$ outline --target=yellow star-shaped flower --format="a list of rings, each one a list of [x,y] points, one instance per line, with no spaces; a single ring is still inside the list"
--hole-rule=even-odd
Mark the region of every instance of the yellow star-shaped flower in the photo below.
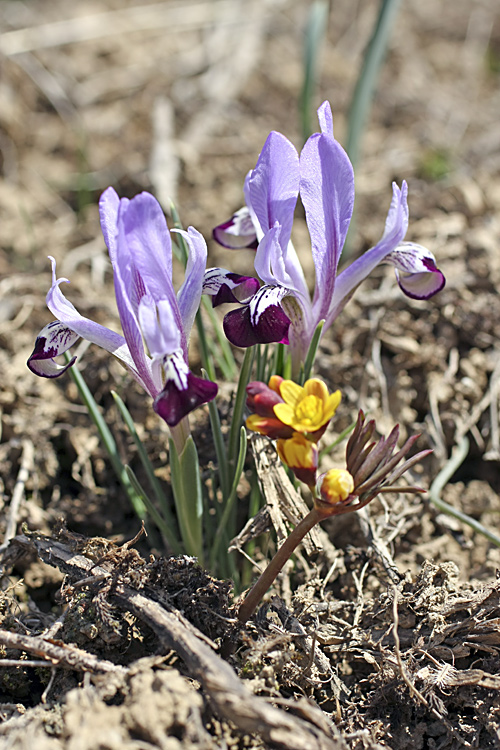
[[[286,425],[292,427],[294,431],[302,433],[313,433],[325,426],[333,416],[341,400],[341,394],[339,390],[329,395],[327,387],[321,380],[314,378],[307,381],[302,387],[289,380],[284,380],[280,385],[279,393],[285,402],[276,404],[273,408],[276,417]]]

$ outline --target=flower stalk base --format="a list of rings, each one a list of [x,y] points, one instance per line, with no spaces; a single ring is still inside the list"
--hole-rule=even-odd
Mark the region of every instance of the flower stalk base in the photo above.
[[[261,600],[264,595],[281,571],[283,567],[305,536],[315,525],[326,517],[320,510],[313,508],[298,524],[280,547],[267,567],[250,590],[241,605],[238,611],[238,619],[242,624],[246,623],[255,611]]]

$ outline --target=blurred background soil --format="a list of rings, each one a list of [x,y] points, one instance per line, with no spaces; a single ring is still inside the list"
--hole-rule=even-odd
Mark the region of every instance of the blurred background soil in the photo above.
[[[251,272],[252,251],[231,254],[211,241],[211,229],[243,204],[242,185],[270,130],[279,130],[301,148],[299,100],[303,79],[304,36],[310,4],[304,0],[198,0],[139,3],[128,0],[65,2],[61,0],[4,0],[0,5],[0,523],[4,532],[20,465],[29,461],[25,495],[16,522],[49,534],[61,517],[73,532],[122,542],[135,536],[139,526],[118,485],[69,376],[53,381],[35,378],[25,366],[38,331],[52,319],[44,303],[50,280],[49,254],[56,258],[58,274],[72,281],[63,291],[83,314],[119,331],[110,266],[98,222],[97,200],[109,184],[128,198],[145,189],[154,193],[167,212],[173,199],[185,226],[194,225],[209,241],[209,264]],[[428,304],[402,297],[389,267],[376,270],[323,340],[315,372],[345,394],[334,429],[346,428],[360,407],[368,411],[384,434],[398,421],[403,435],[422,432],[418,447],[435,449],[415,479],[427,488],[467,436],[468,454],[443,491],[441,498],[497,532],[499,521],[500,260],[500,12],[496,0],[401,3],[356,168],[356,215],[350,243],[357,255],[380,239],[391,196],[391,181],[409,181],[410,239],[431,248],[447,278],[446,288]],[[348,738],[349,747],[500,747],[497,686],[487,680],[445,685],[430,709],[414,698],[392,653],[394,675],[375,646],[376,616],[383,621],[381,632],[394,626],[389,580],[353,516],[326,528],[339,554],[335,570],[328,555],[287,573],[275,589],[311,634],[328,630],[332,621],[319,604],[338,601],[335,618],[351,626],[340,652],[331,631],[322,641],[333,669],[350,687],[349,697],[286,671],[291,639],[246,656],[248,681],[256,693],[281,699],[307,696]],[[476,632],[465,654],[451,644],[431,657],[456,669],[494,674],[500,667],[496,581],[500,550],[470,528],[434,510],[424,496],[378,500],[371,511],[374,526],[401,574],[407,573],[407,595],[408,669],[422,682],[421,639],[464,618],[489,619],[491,630]],[[47,685],[47,675],[13,680],[9,670],[0,685],[0,711],[9,722],[1,746],[56,749],[209,747],[262,747],[260,739],[217,721],[198,686],[179,673],[178,708],[164,714],[174,694],[162,684],[150,687],[151,671],[130,677],[121,699],[137,718],[127,723],[117,704],[111,721],[103,691],[92,694],[105,725],[116,722],[116,734],[102,745],[85,719],[91,699],[79,679],[48,694],[41,714],[33,713]],[[345,144],[348,108],[379,5],[373,1],[332,0],[313,105],[331,101],[336,137]],[[118,388],[135,417],[160,477],[166,478],[167,436],[142,392],[106,354],[91,347],[78,358],[81,370],[107,415],[124,457],[134,466],[135,452],[116,415],[109,389]],[[3,580],[6,626],[41,633],[60,613],[55,597],[63,575],[33,558],[20,563]],[[146,738],[139,719],[142,690],[157,690],[160,727]],[[313,283],[313,271],[306,225],[299,214],[293,240]],[[202,729],[185,733],[194,713]],[[191,351],[195,370],[198,362],[194,338]],[[260,640],[278,636],[262,630]],[[182,709],[183,694],[193,710]],[[355,628],[366,635],[355,643]]]

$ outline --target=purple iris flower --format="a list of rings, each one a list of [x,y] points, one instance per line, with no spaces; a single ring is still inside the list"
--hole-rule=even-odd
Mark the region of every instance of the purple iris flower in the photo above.
[[[54,358],[66,351],[81,337],[104,348],[120,360],[153,399],[153,409],[173,428],[192,410],[214,398],[217,392],[217,384],[193,375],[188,367],[188,339],[200,301],[208,251],[203,237],[193,227],[181,232],[189,251],[184,282],[176,295],[172,282],[172,244],[165,217],[157,200],[150,194],[144,192],[131,200],[119,198],[113,188],[108,188],[101,197],[99,205],[101,226],[113,268],[116,299],[123,335],[116,333],[81,315],[61,292],[60,285],[68,280],[56,277],[56,263],[52,257],[52,285],[47,296],[47,305],[57,320],[48,324],[37,337],[34,350],[27,364],[35,374],[50,378],[63,374],[75,361],[75,357],[66,365],[59,365]]]
[[[227,338],[235,345],[245,347],[258,343],[282,342],[291,344],[294,367],[303,362],[317,326],[324,319],[324,331],[335,320],[360,283],[383,261],[395,267],[398,282],[404,294],[417,299],[427,299],[443,288],[445,279],[430,251],[415,243],[403,242],[408,226],[407,185],[393,185],[393,195],[382,239],[338,275],[337,270],[353,211],[354,197],[354,173],[349,157],[334,137],[332,115],[329,103],[325,101],[318,110],[321,132],[311,135],[299,156],[290,141],[278,132],[272,132],[267,139],[254,170],[247,175],[244,187],[246,206],[225,223],[214,230],[214,237],[223,245],[234,248],[251,247],[258,241],[254,268],[263,283],[251,298],[225,316],[224,327]],[[316,280],[312,299],[298,258],[290,240],[295,208],[299,194],[304,208],[311,241]],[[214,304],[226,301],[215,297]]]

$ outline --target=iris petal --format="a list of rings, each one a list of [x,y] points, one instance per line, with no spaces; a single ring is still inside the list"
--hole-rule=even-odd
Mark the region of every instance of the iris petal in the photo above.
[[[153,409],[172,428],[193,410],[214,398],[217,393],[218,388],[216,384],[208,380],[194,376],[189,370],[180,351],[169,357],[165,363],[165,384],[163,389],[154,400]]]
[[[238,303],[245,304],[249,302],[260,287],[259,281],[255,278],[234,273],[222,268],[211,268],[205,272],[203,284],[203,293],[207,294],[212,296],[212,303],[214,307],[224,303]]]
[[[27,362],[28,368],[35,374],[42,377],[53,378],[60,376],[65,372],[74,364],[76,357],[73,357],[70,362],[64,365],[60,365],[55,361],[55,357],[64,353],[81,337],[59,321],[53,321],[43,328],[36,340],[34,349]]]
[[[396,276],[401,289],[407,296],[417,299],[428,299],[442,289],[445,285],[445,278],[443,273],[437,268],[434,256],[427,248],[412,242],[403,242],[385,258],[385,262],[391,263],[395,268]]]
[[[260,288],[248,305],[244,305],[239,309],[232,311],[225,316],[223,324],[225,334],[229,341],[236,346],[245,348],[253,345],[277,342],[289,344],[288,333],[290,325],[290,320],[281,307],[279,303],[282,297],[288,294],[288,290],[278,287],[265,286]]]
[[[235,212],[229,220],[215,227],[212,234],[214,239],[222,246],[231,249],[243,249],[245,248],[256,249],[258,245],[257,236],[248,207],[244,207]]]

